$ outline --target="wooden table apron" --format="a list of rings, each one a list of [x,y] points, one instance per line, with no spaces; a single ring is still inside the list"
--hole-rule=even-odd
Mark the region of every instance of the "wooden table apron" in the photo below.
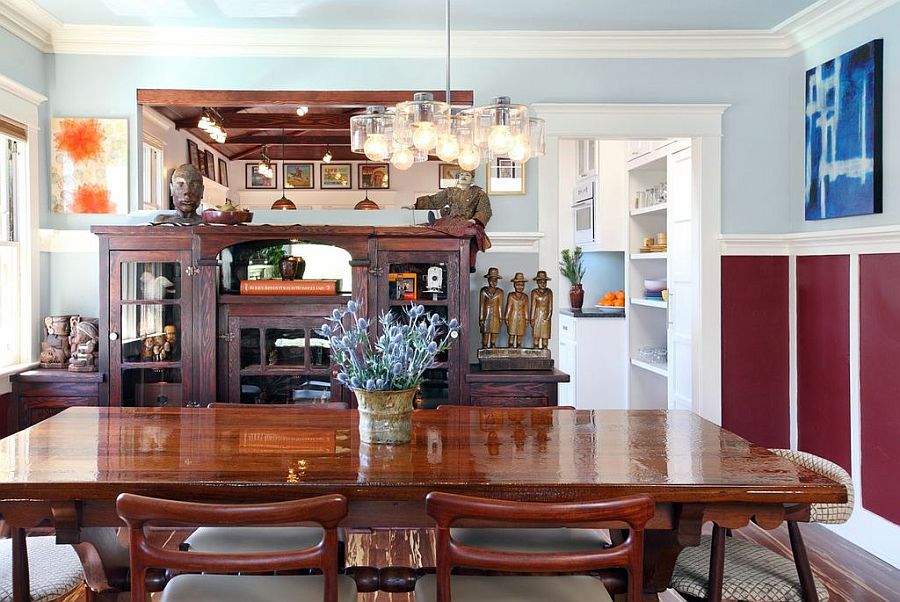
[[[424,495],[436,490],[524,501],[553,501],[602,499],[647,492],[657,501],[657,514],[648,527],[645,557],[645,591],[649,594],[666,589],[678,554],[683,547],[698,544],[702,522],[712,520],[727,528],[739,528],[752,520],[769,529],[783,522],[785,505],[845,501],[846,491],[837,483],[797,466],[689,412],[643,411],[561,411],[461,407],[414,412],[413,441],[407,446],[378,446],[359,443],[356,411],[240,408],[73,408],[0,442],[0,511],[12,528],[54,524],[60,543],[77,543],[81,527],[119,525],[113,502],[121,491],[185,500],[220,502],[276,501],[339,492],[351,501],[346,526],[382,528],[432,526],[424,511]],[[14,582],[23,587],[21,562],[13,560]]]

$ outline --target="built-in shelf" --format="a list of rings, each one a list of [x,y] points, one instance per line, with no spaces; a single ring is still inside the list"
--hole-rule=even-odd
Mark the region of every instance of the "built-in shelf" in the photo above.
[[[644,215],[649,214],[662,213],[666,212],[667,208],[667,203],[662,203],[652,206],[633,209],[629,210],[632,216]]]
[[[634,260],[641,260],[660,259],[664,260],[667,259],[667,252],[651,252],[643,253],[637,252],[639,253],[631,253],[630,257]]]
[[[631,298],[629,302],[633,305],[637,305],[658,308],[664,309],[667,308],[667,303],[661,300],[640,298]]]
[[[631,360],[631,364],[639,368],[664,377],[668,377],[668,370],[667,364],[655,364],[646,362],[632,358]]]
[[[287,304],[299,303],[310,304],[322,304],[338,306],[345,304],[351,297],[350,293],[335,295],[251,295],[229,294],[220,294],[218,298],[220,303],[268,304],[286,303]]]
[[[391,300],[390,302],[391,306],[407,306],[413,303],[425,306],[449,306],[449,301],[445,299],[443,300],[421,299],[410,299],[408,300]]]

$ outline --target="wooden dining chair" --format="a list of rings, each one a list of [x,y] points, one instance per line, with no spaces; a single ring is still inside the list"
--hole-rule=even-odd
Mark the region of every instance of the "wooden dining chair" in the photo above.
[[[700,546],[685,548],[678,558],[670,586],[689,599],[707,599],[714,602],[724,599],[748,602],[767,602],[771,600],[790,602],[803,602],[828,601],[828,591],[821,582],[814,578],[800,530],[799,522],[814,522],[826,524],[841,524],[849,520],[854,504],[854,491],[851,477],[844,469],[834,463],[809,453],[783,449],[770,449],[774,453],[842,484],[847,490],[847,502],[838,504],[824,504],[816,503],[785,508],[793,561],[759,544],[737,538],[727,537],[727,530],[715,524],[712,536],[702,536]]]
[[[262,504],[222,505],[175,501],[123,493],[116,498],[117,512],[129,529],[132,602],[145,602],[147,593],[145,581],[149,568],[193,572],[175,575],[164,588],[157,602],[280,602],[286,600],[297,602],[350,602],[356,599],[356,585],[352,578],[338,575],[337,568],[338,549],[336,527],[347,514],[347,499],[340,495],[326,495],[303,500]],[[323,538],[314,546],[306,547],[301,543],[292,550],[232,554],[187,552],[162,548],[148,542],[144,528],[152,526],[203,525],[237,526],[242,525],[268,526],[301,522],[316,522],[323,528]],[[260,573],[315,568],[323,575],[266,575],[237,573]]]
[[[650,496],[642,495],[603,501],[552,503],[517,502],[471,497],[433,491],[426,497],[426,511],[437,523],[437,569],[435,575],[427,575],[418,580],[415,590],[416,602],[451,602],[451,591],[456,602],[489,600],[493,602],[520,601],[599,602],[612,600],[599,578],[588,574],[544,575],[539,573],[588,573],[617,569],[627,577],[629,602],[642,601],[643,541],[645,524],[655,513],[655,504]],[[455,523],[466,520],[516,524],[577,525],[596,522],[623,522],[629,526],[628,535],[621,544],[612,547],[581,548],[571,551],[519,551],[464,545],[454,538],[451,528]],[[455,568],[529,574],[512,576],[450,575]]]

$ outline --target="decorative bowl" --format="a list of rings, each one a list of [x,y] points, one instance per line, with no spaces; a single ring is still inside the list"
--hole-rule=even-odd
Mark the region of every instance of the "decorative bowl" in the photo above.
[[[643,283],[644,284],[644,288],[647,293],[661,293],[661,291],[667,288],[667,284],[666,280],[662,279],[645,279]]]
[[[213,209],[207,209],[200,214],[204,223],[225,224],[231,225],[251,222],[253,217],[252,212],[246,210],[228,211],[220,211]]]

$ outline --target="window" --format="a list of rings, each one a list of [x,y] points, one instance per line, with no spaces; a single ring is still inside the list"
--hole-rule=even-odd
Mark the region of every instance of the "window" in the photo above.
[[[22,327],[21,323],[23,283],[23,276],[20,269],[22,250],[20,246],[19,218],[17,211],[24,207],[23,194],[25,177],[24,142],[4,135],[0,134],[0,367],[18,363],[26,360],[22,356]]]
[[[158,147],[144,140],[142,150],[143,172],[143,204],[142,209],[149,210],[162,210],[167,209],[167,192],[165,186],[165,172],[163,164],[163,151]]]

